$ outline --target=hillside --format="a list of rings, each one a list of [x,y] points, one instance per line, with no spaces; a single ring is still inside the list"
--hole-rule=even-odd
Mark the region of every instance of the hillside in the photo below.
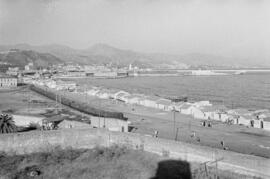
[[[31,50],[20,50],[14,49],[12,50],[0,53],[0,62],[5,63],[11,66],[17,66],[21,68],[22,68],[29,63],[33,63],[36,68],[42,67],[46,67],[50,65],[55,64],[62,63],[63,61],[59,58],[55,56],[48,53],[41,53]]]
[[[26,44],[17,44],[8,46],[0,45],[0,51],[6,51],[10,49],[33,50],[42,53],[49,53],[57,57],[66,62],[74,62],[80,64],[108,64],[112,66],[127,66],[130,64],[140,67],[171,68],[187,68],[192,66],[197,68],[202,67],[210,68],[213,67],[223,68],[234,67],[263,67],[270,66],[270,64],[267,64],[260,62],[260,59],[246,59],[232,58],[214,55],[210,54],[196,53],[177,55],[157,53],[144,53],[121,49],[105,44],[96,44],[89,48],[85,49],[74,49],[67,46],[54,44],[50,45],[38,46],[33,46]]]

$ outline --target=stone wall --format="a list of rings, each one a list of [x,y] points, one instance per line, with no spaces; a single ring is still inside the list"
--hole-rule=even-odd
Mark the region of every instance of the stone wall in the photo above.
[[[171,158],[185,160],[189,162],[196,162],[200,163],[212,161],[219,159],[221,160],[218,164],[218,168],[224,170],[229,170],[240,173],[258,176],[265,178],[270,178],[270,160],[265,158],[248,155],[206,147],[191,144],[156,138],[139,134],[130,133],[112,132],[101,129],[65,129],[67,130],[47,131],[39,131],[11,134],[4,134],[0,135],[0,150],[12,154],[20,154],[45,151],[50,151],[53,147],[58,146],[65,148],[71,147],[74,148],[92,148],[96,146],[108,146],[116,144],[119,145],[124,145],[134,149],[143,150],[161,155],[165,154]]]

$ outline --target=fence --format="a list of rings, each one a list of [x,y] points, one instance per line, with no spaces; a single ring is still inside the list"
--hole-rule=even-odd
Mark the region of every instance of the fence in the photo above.
[[[115,118],[119,119],[128,120],[124,117],[123,113],[117,112],[107,111],[93,107],[90,106],[86,104],[76,101],[72,100],[67,97],[61,96],[61,103],[72,108],[84,113],[89,114],[95,116],[105,117],[110,118]],[[49,98],[53,100],[56,100],[57,96],[56,95],[52,90],[48,89],[47,90],[44,88],[31,85],[30,88],[32,90]]]

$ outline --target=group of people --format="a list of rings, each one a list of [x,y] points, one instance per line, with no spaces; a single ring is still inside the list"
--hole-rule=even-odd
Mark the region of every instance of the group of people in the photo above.
[[[203,121],[201,125],[204,127],[212,127],[212,122],[210,121]]]

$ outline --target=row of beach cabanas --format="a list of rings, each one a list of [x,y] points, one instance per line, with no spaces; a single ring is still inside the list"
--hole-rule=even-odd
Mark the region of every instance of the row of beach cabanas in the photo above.
[[[245,125],[243,126],[265,129],[270,130],[270,110],[262,110],[252,111],[245,109],[229,109],[222,105],[212,105],[209,101],[189,102],[174,102],[168,99],[163,98],[156,96],[148,96],[141,94],[132,94],[123,90],[111,89],[100,87],[94,87],[82,89],[73,82],[71,81],[63,81],[59,80],[55,81],[50,79],[48,80],[41,80],[33,82],[34,84],[44,86],[58,90],[66,90],[75,89],[75,91],[80,92],[103,99],[112,99],[120,101],[127,104],[134,105],[139,105],[143,106],[162,110],[167,111],[174,111],[194,117],[195,119],[208,120],[214,120],[234,124]]]
[[[85,91],[88,95],[95,96],[99,98],[106,99],[112,99],[120,101],[127,104],[134,105],[139,105],[147,107],[154,108],[166,111],[175,111],[183,114],[190,115],[196,119],[207,120],[214,120],[228,123],[232,124],[236,124],[243,125],[249,127],[260,128],[270,130],[270,111],[266,110],[250,111],[246,109],[229,109],[222,105],[213,105],[209,101],[189,102],[172,102],[171,100],[155,96],[148,96],[141,94],[132,94],[123,90],[110,89],[99,87],[93,87]]]

